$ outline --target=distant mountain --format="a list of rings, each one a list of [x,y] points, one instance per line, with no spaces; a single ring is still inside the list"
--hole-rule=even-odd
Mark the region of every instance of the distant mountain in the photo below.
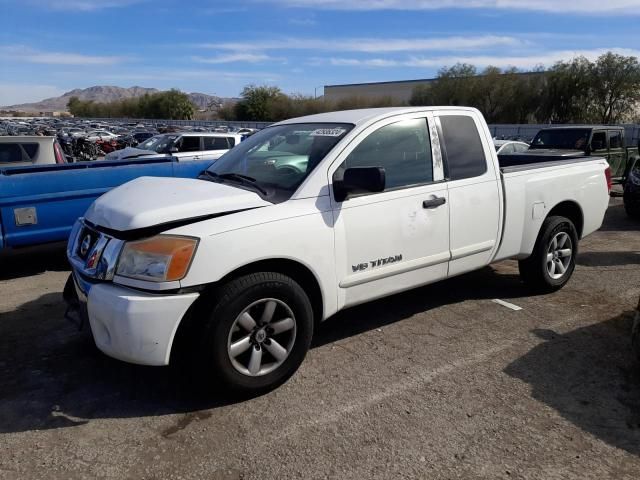
[[[95,86],[84,89],[75,89],[65,93],[61,96],[45,99],[38,102],[0,107],[0,109],[30,112],[61,111],[66,111],[68,102],[71,97],[75,96],[84,101],[92,101],[104,103],[160,92],[161,90],[136,86],[125,88],[114,86]],[[231,99],[227,99],[201,93],[189,93],[189,97],[197,110],[206,110],[212,105],[224,103]]]

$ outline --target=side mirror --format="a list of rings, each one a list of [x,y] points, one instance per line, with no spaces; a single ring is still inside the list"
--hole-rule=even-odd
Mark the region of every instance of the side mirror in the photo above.
[[[334,179],[333,186],[335,199],[339,202],[346,200],[350,194],[373,193],[384,191],[386,184],[386,178],[385,169],[381,167],[354,167],[345,169],[342,181]]]

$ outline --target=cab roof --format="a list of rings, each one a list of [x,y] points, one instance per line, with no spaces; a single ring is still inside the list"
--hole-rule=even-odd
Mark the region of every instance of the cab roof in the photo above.
[[[476,111],[476,109],[465,107],[400,107],[378,108],[360,109],[329,112],[294,118],[279,122],[273,125],[281,125],[305,123],[346,123],[353,124],[357,126],[367,123],[371,121],[408,113],[421,112],[425,112],[437,110],[472,111]]]

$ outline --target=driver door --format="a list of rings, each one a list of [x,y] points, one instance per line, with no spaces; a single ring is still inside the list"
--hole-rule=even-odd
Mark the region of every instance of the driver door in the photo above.
[[[339,202],[332,196],[334,223],[337,280],[340,288],[338,301],[341,306],[348,306],[446,278],[449,258],[449,205],[439,149],[432,150],[432,137],[438,135],[431,118],[428,122],[426,113],[407,115],[384,120],[370,127],[361,134],[360,141],[353,142],[337,159],[329,170],[331,181],[339,181],[346,168],[367,166],[385,168],[386,187],[383,192],[358,195]]]

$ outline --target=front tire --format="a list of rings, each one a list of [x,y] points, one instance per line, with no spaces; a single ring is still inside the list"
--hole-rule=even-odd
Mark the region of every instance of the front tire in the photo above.
[[[224,285],[217,293],[213,307],[209,311],[200,346],[200,363],[206,379],[214,377],[225,387],[238,393],[255,394],[274,389],[288,380],[295,372],[303,361],[310,346],[313,332],[313,311],[309,298],[299,284],[283,274],[271,272],[261,272],[239,277]]]
[[[544,221],[530,257],[524,260],[519,261],[519,268],[521,279],[528,285],[538,291],[545,292],[552,292],[560,289],[569,281],[575,268],[575,261],[578,250],[578,236],[574,224],[567,218],[559,216],[551,216]]]

